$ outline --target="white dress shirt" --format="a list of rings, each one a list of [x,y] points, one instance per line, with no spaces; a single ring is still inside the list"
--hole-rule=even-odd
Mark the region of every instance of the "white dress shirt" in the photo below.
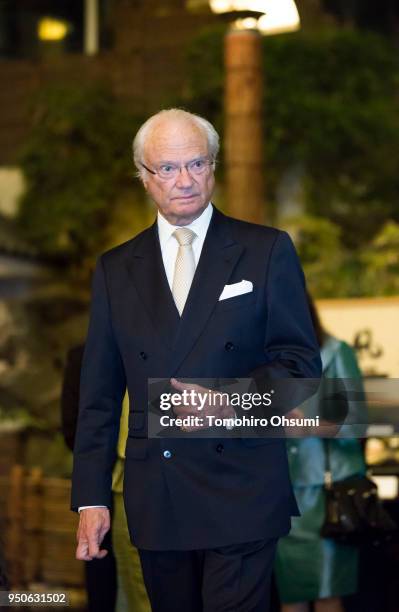
[[[180,227],[172,225],[158,212],[157,221],[159,239],[163,262],[168,282],[172,291],[175,263],[179,246],[176,238],[172,235],[174,231]],[[212,205],[210,202],[201,215],[190,224],[184,227],[193,231],[196,235],[192,243],[192,247],[194,255],[195,265],[197,267],[200,256],[212,215],[213,211]]]
[[[158,232],[162,257],[166,275],[171,291],[172,288],[175,264],[179,246],[176,238],[172,235],[174,231],[180,227],[172,225],[158,212],[157,221]],[[211,219],[213,211],[212,205],[210,202],[201,215],[190,224],[184,227],[192,230],[196,235],[192,245],[194,255],[195,265],[197,267],[205,239]],[[80,511],[87,508],[106,507],[102,505],[91,505],[89,506],[82,506],[77,509]]]

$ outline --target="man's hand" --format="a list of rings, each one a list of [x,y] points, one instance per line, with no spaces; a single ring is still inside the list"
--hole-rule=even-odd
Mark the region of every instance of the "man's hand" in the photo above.
[[[194,426],[186,426],[181,428],[183,431],[190,432],[206,428],[208,428],[207,419],[208,416],[214,416],[218,418],[235,418],[235,411],[227,402],[227,398],[216,391],[211,390],[196,384],[183,383],[174,378],[171,378],[171,386],[178,391],[194,391],[197,396],[208,397],[210,401],[204,403],[199,411],[199,402],[192,404],[184,404],[180,406],[174,406],[173,410],[176,416],[183,418],[189,416],[197,416],[203,419],[203,425]]]
[[[80,511],[80,519],[77,534],[77,540],[78,544],[75,557],[79,560],[89,561],[96,558],[99,559],[103,558],[107,555],[108,551],[104,549],[99,549],[105,535],[110,530],[110,513],[108,508],[87,508]]]

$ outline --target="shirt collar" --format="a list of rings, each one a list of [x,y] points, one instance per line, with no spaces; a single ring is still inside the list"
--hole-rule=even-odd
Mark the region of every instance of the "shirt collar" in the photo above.
[[[210,202],[203,213],[190,224],[184,227],[191,229],[198,237],[204,239],[206,235],[209,226],[213,211],[213,207]],[[162,249],[174,232],[179,226],[171,225],[158,211],[157,218],[157,222],[158,232],[161,248]]]

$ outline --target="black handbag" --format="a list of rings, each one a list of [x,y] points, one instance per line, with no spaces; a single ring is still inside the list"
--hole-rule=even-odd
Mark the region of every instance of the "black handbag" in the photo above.
[[[364,475],[357,475],[333,483],[331,471],[328,440],[324,440],[326,461],[325,468],[325,518],[321,530],[321,536],[325,538],[331,538],[343,544],[359,546],[369,544],[377,546],[390,541],[397,529],[397,525],[383,507],[379,498],[376,484]]]

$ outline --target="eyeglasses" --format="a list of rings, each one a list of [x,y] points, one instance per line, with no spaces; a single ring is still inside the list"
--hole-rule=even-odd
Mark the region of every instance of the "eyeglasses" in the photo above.
[[[143,163],[139,162],[141,166],[154,175],[158,175],[161,179],[166,180],[176,178],[184,167],[191,176],[198,176],[202,174],[207,170],[209,166],[213,165],[214,161],[207,157],[202,157],[193,160],[185,164],[181,165],[170,163],[164,163],[157,166],[152,170]]]

